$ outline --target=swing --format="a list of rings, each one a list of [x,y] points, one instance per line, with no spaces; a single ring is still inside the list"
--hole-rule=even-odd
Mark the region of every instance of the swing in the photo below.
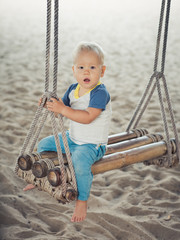
[[[162,53],[161,70],[157,72],[160,43],[166,0],[162,0],[155,56],[153,73],[150,79],[143,95],[135,111],[125,132],[120,133],[109,136],[108,141],[107,150],[105,156],[93,165],[91,169],[94,175],[115,169],[118,169],[135,163],[142,162],[146,165],[154,164],[159,166],[172,167],[178,164],[180,155],[178,135],[176,127],[165,77],[164,73],[168,27],[171,0],[167,0],[166,15],[164,31],[164,36]],[[63,140],[66,154],[62,154],[58,134],[57,124],[54,113],[43,108],[44,104],[52,97],[58,99],[57,93],[58,47],[58,20],[59,0],[54,0],[54,57],[53,80],[53,91],[49,91],[50,48],[51,28],[51,0],[47,0],[47,21],[46,44],[45,84],[45,92],[42,98],[42,102],[38,107],[31,125],[17,160],[15,170],[16,174],[27,182],[35,185],[39,189],[47,192],[57,200],[63,203],[69,202],[75,200],[77,196],[77,187],[75,175],[68,145],[62,116],[58,113],[58,119]],[[137,126],[156,88],[157,88],[166,138],[159,134],[149,134],[147,130],[142,128],[140,130]],[[33,152],[38,139],[48,115],[50,115],[53,132],[57,149],[57,152],[43,152],[41,153]],[[160,81],[162,81],[171,121],[175,138],[170,140],[166,113],[162,95]]]

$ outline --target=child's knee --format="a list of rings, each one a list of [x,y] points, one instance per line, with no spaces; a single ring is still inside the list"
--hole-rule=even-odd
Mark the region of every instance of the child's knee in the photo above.
[[[37,148],[37,152],[50,151],[56,151],[56,147],[55,142],[53,139],[53,136],[49,136],[49,137],[44,138],[41,140],[40,141],[38,144]]]
[[[45,143],[44,139],[40,140],[40,142],[38,144],[37,148],[37,152],[41,152],[44,151],[45,146],[44,142]]]

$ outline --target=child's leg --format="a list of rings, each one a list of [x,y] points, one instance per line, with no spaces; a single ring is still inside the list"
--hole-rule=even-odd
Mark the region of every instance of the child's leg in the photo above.
[[[79,222],[84,220],[86,216],[87,210],[87,201],[89,197],[93,176],[91,171],[91,167],[94,162],[98,160],[104,155],[105,151],[105,146],[97,148],[96,149],[96,145],[90,144],[86,144],[84,145],[79,145],[73,149],[72,154],[72,159],[76,176],[77,185],[78,189],[78,199],[76,203],[76,205],[71,221],[75,222]]]
[[[55,144],[55,139],[54,135],[50,135],[52,136],[49,136],[45,138],[44,138],[38,143],[37,152],[49,151],[53,151],[57,152],[56,143]],[[58,134],[59,137],[61,149],[64,154],[65,152],[64,146],[61,133]],[[69,133],[67,130],[66,134],[68,142],[69,145]]]
[[[23,188],[23,191],[27,191],[35,188],[36,186],[32,184],[28,184],[28,186],[27,184],[25,188]]]

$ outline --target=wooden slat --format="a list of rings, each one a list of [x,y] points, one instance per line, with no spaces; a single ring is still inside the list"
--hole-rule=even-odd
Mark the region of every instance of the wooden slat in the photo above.
[[[167,150],[167,147],[165,142],[163,141],[159,141],[161,142],[154,143],[147,145],[124,151],[115,153],[105,156],[97,162],[96,163],[92,165],[91,169],[93,174],[97,174],[112,170],[121,168],[132,164],[141,162],[149,160],[160,157],[166,154]]]

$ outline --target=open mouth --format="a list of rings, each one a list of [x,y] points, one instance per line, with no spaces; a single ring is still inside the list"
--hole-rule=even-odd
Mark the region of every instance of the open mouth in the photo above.
[[[85,83],[89,83],[90,81],[90,79],[86,78],[84,80]]]

